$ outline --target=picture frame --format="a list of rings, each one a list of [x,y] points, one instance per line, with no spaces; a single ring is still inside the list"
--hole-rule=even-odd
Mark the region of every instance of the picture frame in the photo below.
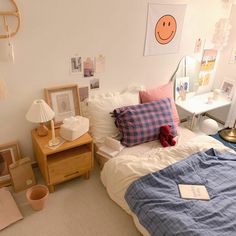
[[[232,99],[235,88],[235,82],[234,80],[229,78],[225,78],[222,83],[220,89],[221,89],[221,93],[227,97],[228,99]]]
[[[21,154],[19,146],[19,144],[16,140],[12,142],[0,145],[0,187],[7,186],[11,184],[11,180],[10,176],[9,167],[12,163],[14,163],[20,159],[21,159]]]
[[[68,84],[70,85],[65,85],[61,86],[46,88],[44,90],[45,96],[45,100],[55,113],[54,121],[55,125],[55,128],[58,128],[62,124],[64,119],[69,117],[74,116],[80,115],[80,101],[79,88],[77,84]]]
[[[183,100],[187,99],[186,98],[186,95],[189,91],[189,85],[190,87],[189,82],[190,84],[189,79],[189,77],[177,77],[175,81],[175,99],[176,101],[180,99]]]

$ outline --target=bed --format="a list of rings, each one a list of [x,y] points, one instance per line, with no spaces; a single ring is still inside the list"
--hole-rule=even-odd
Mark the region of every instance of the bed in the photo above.
[[[136,93],[135,90],[119,94],[102,95],[88,102],[91,126],[91,132],[97,145],[103,142],[103,137],[109,137],[118,138],[122,133],[120,141],[128,147],[120,152],[118,156],[111,158],[105,163],[101,173],[101,180],[111,198],[132,217],[136,226],[143,235],[171,236],[176,234],[175,227],[171,232],[167,232],[162,221],[156,222],[151,219],[163,219],[158,216],[158,202],[162,202],[173,189],[164,188],[168,190],[163,196],[158,196],[146,195],[146,188],[142,189],[138,186],[147,186],[147,188],[156,193],[165,191],[156,191],[156,184],[152,190],[152,179],[149,183],[141,181],[154,177],[155,181],[162,178],[155,177],[161,173],[166,172],[173,174],[168,168],[176,167],[178,173],[178,166],[183,164],[188,167],[189,160],[195,159],[202,160],[194,155],[197,153],[205,157],[210,150],[214,153],[234,153],[229,158],[234,158],[235,152],[224,145],[215,139],[205,135],[197,135],[186,128],[178,126],[179,119],[173,99],[173,85],[169,83],[160,87],[147,91]],[[158,137],[159,128],[166,124],[170,125],[172,133],[175,133],[176,145],[165,148],[161,147]],[[183,222],[177,221],[183,217],[171,217],[173,213],[167,217],[176,221],[168,221],[167,226],[172,224],[175,225],[181,223],[178,229],[179,233],[175,235],[188,235],[207,235],[202,233],[184,233],[180,231],[188,228],[188,226],[182,227]],[[192,170],[201,164],[193,162]],[[150,217],[148,224],[143,220],[146,216]],[[155,214],[151,211],[151,218],[149,213],[152,208],[157,209]],[[212,170],[213,175],[217,176],[217,168]],[[152,204],[148,205],[154,199],[161,199]],[[109,115],[112,111],[115,116],[115,125],[114,118]],[[236,232],[236,225],[232,225],[233,232]],[[178,202],[180,196],[175,196],[175,201]],[[142,105],[139,104],[139,94],[141,99]],[[231,186],[231,189],[236,189],[236,186]],[[236,167],[229,167],[235,171]],[[180,211],[186,212],[184,207]],[[170,178],[167,182],[174,181]],[[162,205],[167,205],[167,209],[170,203]],[[212,159],[217,158],[212,155]],[[225,176],[227,180],[227,170]],[[209,236],[214,234],[207,233]],[[184,200],[190,202],[193,200]],[[220,161],[219,166],[223,163]],[[231,183],[229,180],[225,182]],[[157,232],[161,229],[160,233]]]
[[[220,152],[225,152],[234,153],[233,150],[226,147],[216,140],[206,135],[196,136],[190,133],[190,131],[180,127],[179,131],[182,142],[180,140],[176,146],[167,148],[155,147],[151,146],[151,144],[147,144],[145,152],[137,155],[137,151],[139,154],[140,147],[135,150],[127,150],[125,154],[123,153],[113,159],[109,160],[104,166],[101,173],[101,179],[111,199],[113,200],[129,214],[133,217],[134,222],[136,226],[143,235],[151,235],[140,223],[137,217],[130,209],[125,199],[125,195],[127,190],[131,184],[140,178],[149,174],[163,169],[187,158],[193,154],[199,152],[207,151],[208,149],[213,148]],[[159,234],[162,235],[169,235],[167,234]],[[187,138],[189,141],[185,142]],[[203,233],[198,235],[204,235]]]

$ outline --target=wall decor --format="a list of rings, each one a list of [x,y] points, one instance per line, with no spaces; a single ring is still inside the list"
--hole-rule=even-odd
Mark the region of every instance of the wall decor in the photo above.
[[[98,55],[100,56],[95,57],[95,72],[98,73],[104,73],[105,69],[105,57],[102,55]]]
[[[5,30],[5,34],[0,34],[0,38],[8,38],[8,39],[14,36],[18,31],[19,30],[21,21],[20,16],[19,10],[15,0],[9,0],[9,1],[13,7],[14,5],[15,10],[14,11],[10,10],[6,11],[2,11],[0,8],[0,16],[4,17],[3,18],[3,22]],[[13,18],[16,19],[16,24],[14,26],[14,31],[10,31],[7,19],[9,18]],[[12,25],[11,28],[12,30]]]
[[[21,158],[21,155],[18,142],[15,141],[10,143],[0,145],[0,187],[10,185],[10,180],[9,165],[13,163],[14,163]]]
[[[84,77],[90,77],[94,76],[94,61],[89,57],[87,57],[85,61],[83,63],[84,73]]]
[[[78,56],[74,56],[70,58],[70,70],[72,74],[82,74],[83,70],[82,72],[82,57]]]
[[[94,78],[90,80],[90,89],[98,89],[100,86],[99,79],[98,78]]]
[[[80,115],[80,104],[79,89],[77,84],[73,84],[69,85],[66,85],[48,88],[44,88],[45,96],[45,100],[55,113],[54,121],[55,123],[55,127],[59,127],[64,119],[69,117],[72,116]]]
[[[220,88],[223,95],[225,95],[227,98],[232,99],[235,89],[235,81],[232,79],[228,78],[224,78],[224,79],[221,85],[221,88]]]
[[[214,68],[215,63],[217,55],[217,50],[213,49],[205,49],[203,52],[203,56],[201,62],[201,71],[212,71]]]
[[[86,87],[80,87],[79,90],[80,102],[82,102],[88,98],[89,96],[89,89],[86,85]]]
[[[201,71],[199,74],[199,78],[198,80],[199,86],[207,86],[209,84],[211,76],[211,73],[209,72]]]
[[[181,98],[181,100],[185,100],[186,99],[186,95],[189,91],[189,77],[178,77],[180,78],[176,78],[175,88],[176,100],[177,100]]]
[[[186,8],[186,4],[171,4],[173,5],[165,4],[151,4],[151,2],[148,6],[148,15],[146,36],[146,40],[144,54],[145,56],[150,55],[164,54],[173,53],[178,53],[179,45],[181,37],[184,18]]]

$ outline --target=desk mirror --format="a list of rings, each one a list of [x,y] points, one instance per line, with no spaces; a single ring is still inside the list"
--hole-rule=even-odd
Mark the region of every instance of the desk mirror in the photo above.
[[[184,56],[179,62],[177,67],[170,81],[174,81],[174,92],[176,101],[181,95],[182,100],[186,100],[183,94],[189,93],[193,92],[191,93],[197,92],[199,86],[198,79],[201,66],[201,63],[196,58],[188,56]],[[183,92],[182,94],[180,93]]]

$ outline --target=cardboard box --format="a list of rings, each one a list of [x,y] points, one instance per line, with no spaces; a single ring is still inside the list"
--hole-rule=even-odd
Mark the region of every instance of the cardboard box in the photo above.
[[[26,189],[36,184],[36,182],[33,170],[31,165],[31,161],[30,158],[26,158],[28,157],[21,159],[10,165],[9,166],[9,170],[11,177],[12,184],[14,188],[15,192],[18,192]]]

